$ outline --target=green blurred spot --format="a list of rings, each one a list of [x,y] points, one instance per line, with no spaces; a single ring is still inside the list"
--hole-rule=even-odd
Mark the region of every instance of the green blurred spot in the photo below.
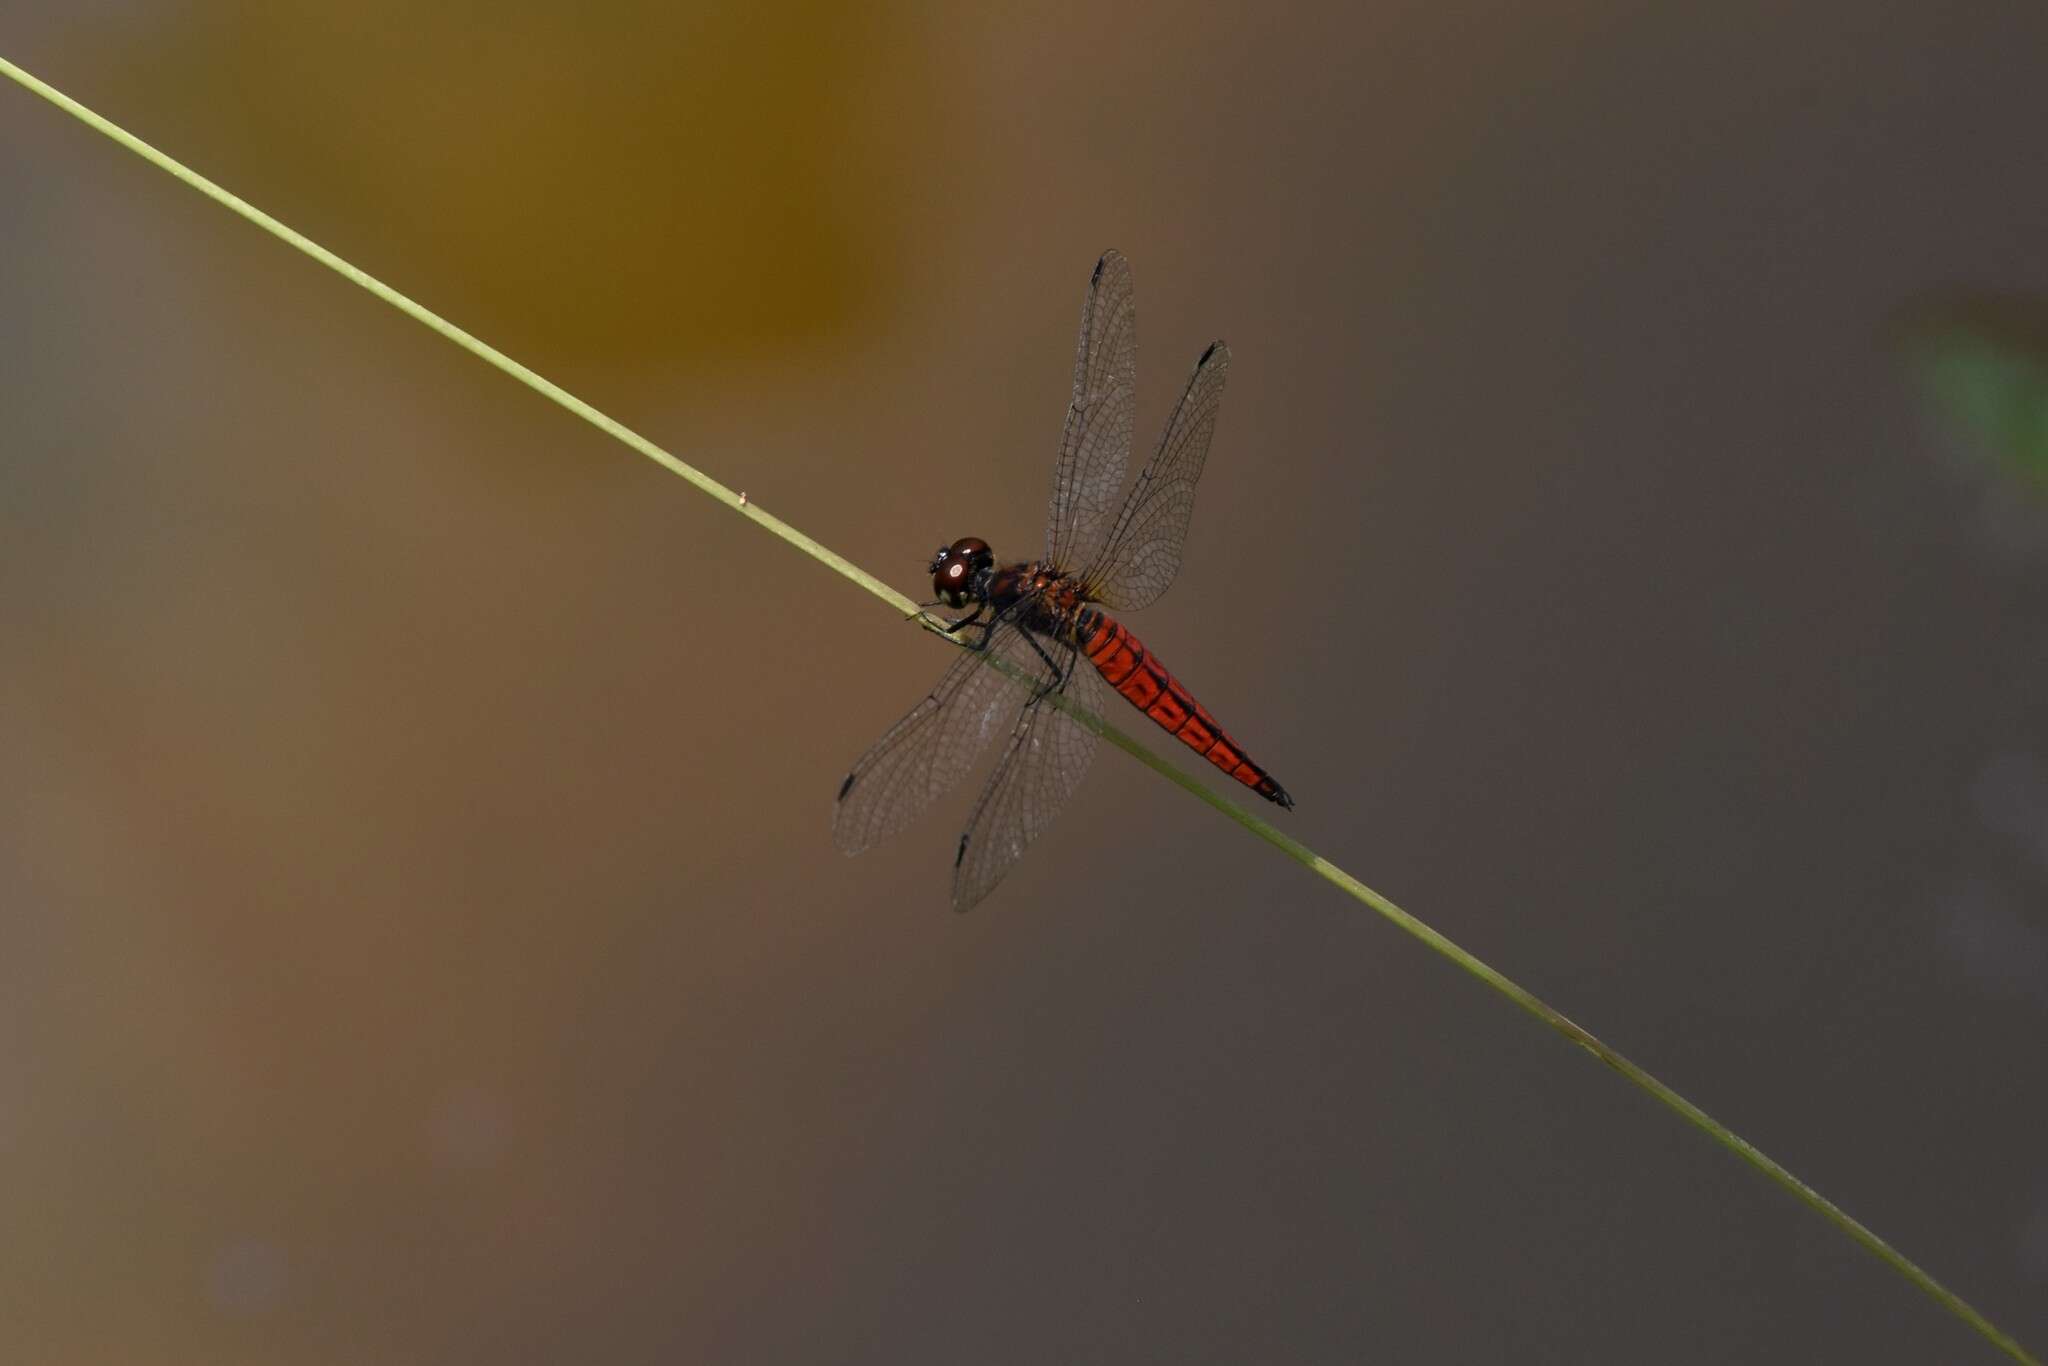
[[[1998,472],[2048,497],[2048,302],[1988,297],[1929,309],[1906,325],[1904,350],[1918,384],[1940,413],[1965,432]]]

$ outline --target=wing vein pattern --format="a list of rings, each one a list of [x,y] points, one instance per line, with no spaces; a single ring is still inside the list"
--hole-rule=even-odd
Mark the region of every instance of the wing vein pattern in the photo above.
[[[952,897],[953,910],[965,912],[982,899],[1010,870],[1033,841],[1048,828],[1086,774],[1097,747],[1097,735],[1044,697],[1030,698],[1011,730],[1009,740],[969,819],[957,852]],[[1066,677],[1066,699],[1100,715],[1103,693],[1098,673],[1069,645],[1052,650]]]
[[[1047,556],[1054,564],[1079,567],[1092,563],[1101,553],[1125,479],[1135,423],[1136,352],[1133,279],[1128,262],[1113,250],[1098,260],[1084,303],[1075,360],[1073,390],[1055,470],[1049,510]]]
[[[864,754],[848,773],[834,810],[834,843],[848,855],[861,852],[907,826],[972,768],[978,755],[999,732],[1006,714],[1030,696],[1030,690],[990,665],[991,658],[1005,659],[1035,680],[1046,673],[1044,662],[1024,637],[1013,610],[996,625],[984,650],[961,650],[931,691]]]
[[[1081,569],[1091,595],[1120,610],[1136,610],[1152,604],[1166,591],[1178,574],[1198,484],[1216,426],[1231,357],[1228,347],[1219,340],[1203,352],[1169,421],[1159,447],[1132,487],[1097,563]]]

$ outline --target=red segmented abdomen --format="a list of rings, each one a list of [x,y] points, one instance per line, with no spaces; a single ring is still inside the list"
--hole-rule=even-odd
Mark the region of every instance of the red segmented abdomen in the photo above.
[[[1084,653],[1111,686],[1152,720],[1229,775],[1267,799],[1291,809],[1293,800],[1216,722],[1148,649],[1123,624],[1091,608],[1083,612],[1076,629]]]

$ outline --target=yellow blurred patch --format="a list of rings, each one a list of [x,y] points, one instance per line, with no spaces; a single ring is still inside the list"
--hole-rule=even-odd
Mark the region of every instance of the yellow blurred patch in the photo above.
[[[430,5],[369,0],[334,6],[297,0],[219,0],[182,14],[129,57],[124,80],[151,100],[149,124],[169,148],[357,262],[510,349],[592,362],[720,364],[845,329],[871,307],[891,282],[874,278],[872,243],[891,237],[892,163],[884,128],[904,117],[905,67],[920,59],[895,10],[867,5],[633,4],[600,9],[528,2]],[[887,100],[873,98],[886,72]]]

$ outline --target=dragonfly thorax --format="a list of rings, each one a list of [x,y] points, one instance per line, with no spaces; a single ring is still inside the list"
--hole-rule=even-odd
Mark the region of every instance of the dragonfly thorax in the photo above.
[[[962,609],[971,601],[985,599],[987,581],[993,569],[994,557],[990,546],[980,538],[967,537],[939,549],[930,563],[935,595],[953,609]]]

